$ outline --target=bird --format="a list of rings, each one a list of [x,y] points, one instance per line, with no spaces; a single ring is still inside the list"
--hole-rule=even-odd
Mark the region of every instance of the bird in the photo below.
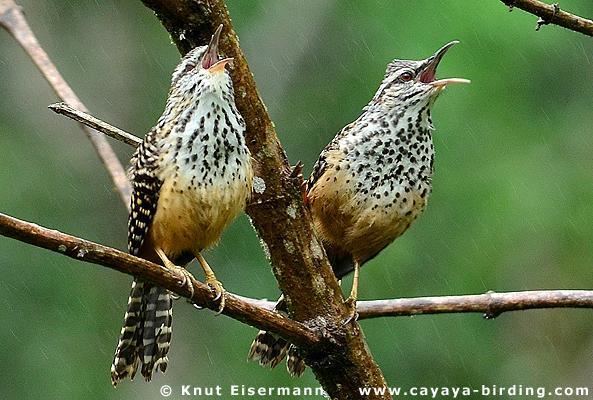
[[[424,210],[431,192],[434,161],[434,150],[432,138],[433,125],[430,108],[448,84],[469,83],[469,80],[458,78],[436,79],[436,69],[444,55],[457,41],[452,41],[439,49],[431,56],[422,60],[394,60],[389,63],[380,86],[359,117],[353,122],[345,126],[322,151],[309,178],[304,185],[304,200],[312,217],[315,233],[322,243],[337,280],[353,272],[352,289],[346,302],[352,312],[345,323],[357,318],[356,309],[360,267],[376,256],[387,246],[404,233]],[[306,367],[295,346],[273,333],[260,331],[251,345],[248,358],[272,369],[288,354],[287,365],[288,372],[295,377],[301,375]],[[288,310],[282,296],[274,308],[283,314]]]
[[[225,227],[245,208],[252,189],[253,173],[250,153],[244,137],[246,125],[235,104],[233,83],[226,67],[234,60],[220,57],[218,50],[222,28],[221,24],[213,35],[208,45],[195,48],[185,55],[173,72],[165,108],[156,125],[147,134],[131,158],[129,176],[132,185],[131,208],[128,223],[128,252],[183,274],[180,286],[187,285],[191,288],[191,274],[183,267],[196,257],[205,274],[205,281],[215,293],[221,312],[224,305],[224,288],[202,255],[202,251],[216,245]],[[121,333],[111,368],[111,379],[114,386],[125,377],[133,378],[139,367],[146,381],[150,381],[154,370],[166,371],[171,337],[172,295],[168,290],[134,278]]]

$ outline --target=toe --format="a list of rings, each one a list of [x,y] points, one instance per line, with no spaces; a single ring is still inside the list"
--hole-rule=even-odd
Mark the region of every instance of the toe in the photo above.
[[[208,280],[207,283],[215,294],[215,298],[213,300],[219,302],[219,306],[217,312],[219,314],[223,311],[225,304],[225,290],[221,282],[215,279],[211,279],[213,280]]]
[[[359,315],[357,311],[357,300],[351,297],[350,297],[345,301],[345,305],[349,308],[349,313],[348,317],[344,320],[343,325],[346,325],[351,322],[359,320],[358,319]]]
[[[216,315],[220,315],[223,311],[225,307],[226,297],[224,292],[223,292],[220,297],[220,300],[218,309],[216,313]]]

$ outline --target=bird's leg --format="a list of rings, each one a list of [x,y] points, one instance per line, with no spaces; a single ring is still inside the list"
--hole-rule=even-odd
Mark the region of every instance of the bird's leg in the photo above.
[[[345,320],[344,325],[354,320],[355,322],[358,318],[357,307],[358,289],[360,268],[360,264],[358,260],[354,260],[354,270],[353,281],[351,290],[350,294],[348,298],[345,302],[347,306],[351,308],[351,313],[347,319]]]
[[[213,290],[216,294],[215,301],[220,299],[218,314],[219,314],[223,311],[225,304],[225,291],[223,286],[219,280],[216,277],[213,271],[209,265],[200,252],[196,252],[195,256],[204,271],[206,279],[205,278],[205,283],[209,285]]]
[[[177,272],[181,274],[183,278],[179,284],[180,287],[187,286],[191,294],[190,298],[192,298],[194,294],[193,284],[191,280],[193,277],[190,272],[185,269],[174,264],[166,255],[162,249],[157,247],[155,250],[157,254],[167,269]]]

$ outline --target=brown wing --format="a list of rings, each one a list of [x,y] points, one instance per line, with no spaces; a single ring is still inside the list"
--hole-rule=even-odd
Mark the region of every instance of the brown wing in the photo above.
[[[334,154],[339,147],[339,140],[344,136],[348,134],[354,123],[351,123],[343,128],[322,151],[319,157],[314,165],[313,170],[309,178],[305,183],[306,203],[309,203],[309,194],[321,177],[327,171],[328,167],[332,167],[332,159],[331,155]]]
[[[352,254],[344,246],[344,234],[352,222],[349,215],[344,214],[343,203],[347,189],[343,171],[337,166],[346,155],[339,149],[339,140],[348,133],[352,126],[350,123],[323,150],[314,166],[312,173],[306,184],[306,203],[310,209],[317,235],[323,244],[335,274],[339,278],[350,272],[353,268]]]
[[[140,250],[146,239],[147,234],[155,214],[158,202],[159,194],[162,183],[156,175],[157,148],[151,143],[155,133],[154,129],[147,136],[143,142],[136,151],[131,161],[132,165],[129,172],[129,176],[132,184],[132,191],[130,213],[128,223],[128,251],[134,255],[139,255]]]

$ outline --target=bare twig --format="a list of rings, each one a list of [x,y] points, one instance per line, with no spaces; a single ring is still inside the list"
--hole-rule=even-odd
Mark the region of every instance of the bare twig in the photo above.
[[[138,146],[142,143],[142,139],[136,136],[111,125],[87,113],[77,109],[65,103],[61,102],[62,103],[55,103],[48,106],[49,109],[57,113],[68,117],[108,136],[134,147]]]
[[[516,7],[539,17],[536,26],[537,31],[542,25],[549,24],[554,24],[589,36],[593,36],[593,20],[587,19],[570,13],[560,9],[557,3],[550,5],[538,0],[500,0],[512,9]]]
[[[0,25],[10,33],[27,53],[60,99],[80,110],[86,111],[86,108],[66,82],[39,43],[29,26],[19,6],[12,0],[0,0]],[[104,165],[108,171],[113,182],[117,189],[124,204],[128,206],[130,191],[130,186],[123,167],[105,137],[92,129],[82,126]]]
[[[192,278],[194,294],[190,299],[191,293],[186,285],[178,284],[183,281],[183,276],[161,266],[121,251],[24,221],[0,213],[0,234],[39,247],[54,251],[78,260],[101,265],[156,284],[192,301],[196,305],[218,311],[219,304],[213,300],[215,296],[208,286]],[[229,293],[226,302],[223,314],[260,329],[269,329],[290,340],[305,346],[319,346],[321,342],[320,338],[315,332],[301,324],[284,317],[280,314],[241,299]]]
[[[460,313],[482,313],[488,320],[505,312],[557,308],[586,308],[593,309],[593,290],[540,290],[538,291],[525,291],[497,293],[491,291],[484,294],[468,295],[423,297],[360,301],[356,304],[359,315],[359,320],[390,317]],[[259,307],[271,310],[274,308],[275,303],[267,300],[237,296],[242,300]]]
[[[384,317],[405,316],[450,313],[482,313],[487,318],[493,318],[505,312],[533,309],[564,308],[593,308],[593,291],[585,290],[545,290],[543,291],[525,291],[500,293],[490,292],[484,294],[472,295],[425,297],[364,301],[358,302],[358,311],[361,319]],[[259,305],[264,306],[260,301]]]

